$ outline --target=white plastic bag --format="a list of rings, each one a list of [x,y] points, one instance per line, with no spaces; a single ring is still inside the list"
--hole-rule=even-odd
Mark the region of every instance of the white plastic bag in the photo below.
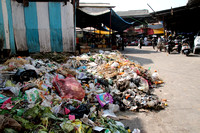
[[[34,89],[26,90],[25,93],[25,98],[28,102],[28,103],[32,104],[30,103],[35,103],[40,97],[40,93],[43,93],[44,95],[44,92],[36,88],[32,88]]]

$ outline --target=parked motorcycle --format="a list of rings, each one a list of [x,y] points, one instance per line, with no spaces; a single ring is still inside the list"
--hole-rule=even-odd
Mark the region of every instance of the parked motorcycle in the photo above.
[[[179,54],[181,51],[181,46],[182,48],[181,43],[175,43],[174,40],[169,40],[167,46],[166,44],[166,49],[169,54],[174,51],[177,51]]]
[[[191,48],[189,44],[188,38],[184,39],[182,41],[182,49],[181,50],[183,55],[184,53],[187,57],[191,52]]]

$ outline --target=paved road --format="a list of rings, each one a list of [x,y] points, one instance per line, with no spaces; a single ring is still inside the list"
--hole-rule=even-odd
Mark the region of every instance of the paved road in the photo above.
[[[143,47],[142,49],[138,49],[138,47],[126,47],[123,53],[127,55],[131,59],[138,62],[146,68],[151,67],[151,71],[157,70],[161,78],[166,82],[164,86],[160,88],[155,90],[155,93],[162,98],[167,98],[169,106],[164,110],[157,112],[138,113],[132,112],[126,112],[119,115],[125,115],[129,117],[122,121],[125,125],[130,127],[132,129],[137,128],[141,129],[142,133],[200,133],[200,55],[193,55],[186,57],[185,55],[173,53],[169,55],[164,52],[157,52],[152,49],[152,47]]]

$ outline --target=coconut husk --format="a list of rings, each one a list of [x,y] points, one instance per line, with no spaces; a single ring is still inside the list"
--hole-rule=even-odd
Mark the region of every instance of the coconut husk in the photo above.
[[[11,63],[15,64],[12,66],[16,66],[16,67],[24,65],[28,63],[29,62],[22,58],[18,59],[16,58],[12,58],[8,60],[3,64],[5,65],[9,65]]]
[[[57,72],[65,76],[69,75],[73,75],[75,78],[77,73],[74,71],[67,68],[59,68],[61,69],[57,69]]]

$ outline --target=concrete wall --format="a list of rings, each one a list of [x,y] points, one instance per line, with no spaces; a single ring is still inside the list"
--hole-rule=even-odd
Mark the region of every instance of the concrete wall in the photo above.
[[[13,54],[17,51],[24,51],[28,50],[30,53],[43,52],[74,52],[75,48],[74,41],[74,24],[73,9],[73,5],[68,2],[67,5],[64,5],[64,2],[30,2],[28,7],[23,7],[23,4],[17,2],[13,0],[0,0],[0,39],[3,40],[3,45],[4,49],[11,49],[11,53]]]

